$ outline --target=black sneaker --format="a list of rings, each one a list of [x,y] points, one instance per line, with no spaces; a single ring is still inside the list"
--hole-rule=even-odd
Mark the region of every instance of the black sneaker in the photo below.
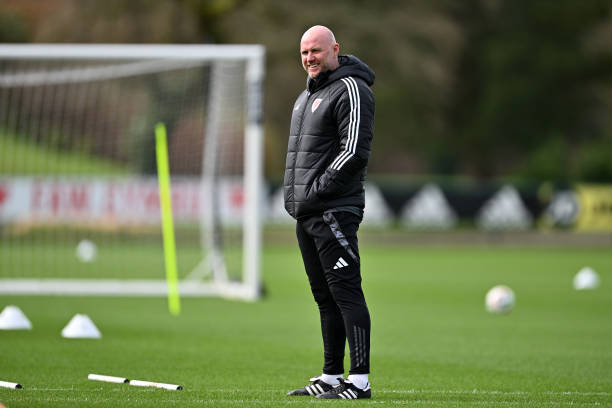
[[[311,384],[306,386],[302,388],[291,391],[286,395],[290,396],[317,396],[324,393],[332,390],[333,386],[325,382],[318,377],[314,377],[310,379]]]
[[[340,385],[334,387],[330,390],[323,393],[317,396],[317,398],[328,399],[367,399],[371,398],[371,389],[369,383],[367,384],[365,389],[359,389],[351,382],[339,377]]]

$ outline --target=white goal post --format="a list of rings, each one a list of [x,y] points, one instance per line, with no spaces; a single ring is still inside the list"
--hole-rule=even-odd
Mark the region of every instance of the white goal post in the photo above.
[[[261,290],[261,237],[264,196],[263,165],[263,90],[265,47],[258,45],[54,44],[0,44],[0,294],[164,296],[168,293],[161,261],[161,217],[152,197],[158,194],[149,151],[154,143],[154,122],[164,122],[168,126],[172,191],[173,206],[184,248],[179,244],[180,271],[179,296],[215,296],[251,300],[259,298]]]

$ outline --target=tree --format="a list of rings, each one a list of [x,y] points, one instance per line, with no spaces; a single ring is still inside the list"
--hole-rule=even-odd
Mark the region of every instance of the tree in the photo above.
[[[526,175],[562,179],[570,179],[576,149],[604,136],[606,131],[603,124],[593,120],[592,113],[601,108],[602,101],[595,98],[594,89],[601,89],[604,81],[612,78],[610,68],[610,48],[603,56],[590,53],[584,42],[592,30],[609,19],[610,1],[577,2],[572,0],[538,1],[505,0],[496,2],[471,0],[454,9],[454,13],[466,31],[465,48],[456,74],[460,78],[449,120],[458,133],[452,147],[466,159],[466,170],[480,177],[490,176],[527,166]],[[551,161],[542,165],[542,159]]]

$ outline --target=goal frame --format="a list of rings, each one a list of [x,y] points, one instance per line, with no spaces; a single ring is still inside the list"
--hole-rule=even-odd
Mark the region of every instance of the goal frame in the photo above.
[[[261,45],[181,45],[159,44],[0,44],[0,60],[61,60],[78,59],[101,60],[162,60],[166,59],[203,62],[220,61],[245,61],[246,107],[244,137],[244,165],[243,185],[244,191],[242,281],[216,280],[205,282],[185,279],[179,282],[179,294],[183,297],[218,296],[246,300],[255,300],[261,296],[261,280],[262,202],[264,188],[263,173],[263,91],[265,48]],[[75,295],[126,296],[167,296],[166,280],[85,280],[56,278],[58,279],[0,279],[0,293],[15,295]]]

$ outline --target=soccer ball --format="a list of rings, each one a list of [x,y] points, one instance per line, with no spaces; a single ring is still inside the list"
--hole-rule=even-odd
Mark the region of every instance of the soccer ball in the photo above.
[[[573,282],[574,288],[577,290],[589,290],[596,289],[599,285],[599,277],[597,273],[590,267],[583,267],[575,276]]]
[[[487,292],[485,299],[485,306],[488,312],[495,314],[502,314],[509,313],[514,308],[515,302],[515,296],[512,289],[505,285],[496,285]]]
[[[84,262],[82,263],[87,263],[95,261],[97,254],[97,246],[92,242],[86,239],[79,241],[76,250],[76,255],[79,261]]]

